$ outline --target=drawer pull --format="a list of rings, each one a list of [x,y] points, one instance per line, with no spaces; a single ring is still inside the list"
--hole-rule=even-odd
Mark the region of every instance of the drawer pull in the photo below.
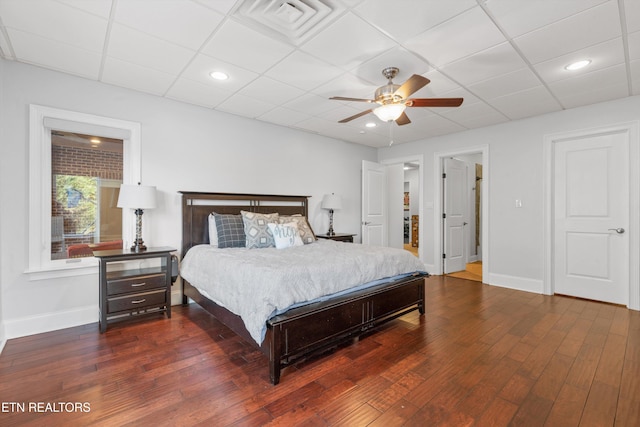
[[[138,287],[146,285],[146,282],[141,282],[143,283],[131,284],[131,287]]]
[[[139,300],[131,301],[131,304],[140,304],[145,302],[146,300],[147,299],[143,299]]]

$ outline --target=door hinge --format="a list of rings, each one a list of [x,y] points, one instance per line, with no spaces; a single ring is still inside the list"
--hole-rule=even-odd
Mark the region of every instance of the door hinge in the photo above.
[[[442,254],[442,258],[445,259],[446,259],[446,254]]]
[[[446,177],[446,173],[443,173],[442,176],[443,179],[447,178]]]
[[[443,213],[443,214],[442,218],[445,219],[446,219],[446,213]]]

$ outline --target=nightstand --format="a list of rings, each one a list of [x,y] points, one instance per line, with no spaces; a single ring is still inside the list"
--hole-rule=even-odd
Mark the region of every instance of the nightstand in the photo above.
[[[336,241],[348,242],[353,243],[353,237],[357,234],[347,234],[337,233],[333,235],[319,234],[316,235],[317,238],[326,239],[328,239]]]
[[[166,312],[167,318],[171,318],[171,253],[177,249],[169,247],[151,247],[143,252],[132,252],[127,249],[107,250],[94,252],[94,256],[99,260],[99,316],[100,332],[105,333],[108,324],[116,321],[127,320],[140,315]],[[149,266],[141,267],[142,261],[149,261]]]

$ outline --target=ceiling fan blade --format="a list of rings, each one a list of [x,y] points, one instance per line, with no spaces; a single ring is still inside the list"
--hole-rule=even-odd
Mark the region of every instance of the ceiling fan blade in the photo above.
[[[411,95],[420,89],[428,84],[430,80],[420,75],[414,74],[406,81],[395,91],[394,95],[406,99]]]
[[[360,117],[372,112],[372,110],[370,109],[365,111],[364,111],[352,116],[346,118],[339,121],[339,123],[345,123]]]
[[[328,99],[334,100],[351,101],[362,102],[366,102],[371,103],[375,102],[374,100],[357,98],[343,97],[332,97]]]
[[[395,120],[396,123],[401,126],[401,125],[405,125],[411,123],[410,119],[408,117],[404,111],[399,118]]]
[[[463,102],[463,98],[415,98],[407,100],[406,105],[409,107],[456,107],[460,106]]]

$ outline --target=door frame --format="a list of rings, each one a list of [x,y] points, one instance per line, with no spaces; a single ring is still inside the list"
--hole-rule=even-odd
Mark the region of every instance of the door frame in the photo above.
[[[434,269],[433,274],[438,275],[442,275],[444,270],[444,261],[442,256],[444,244],[442,216],[444,210],[443,197],[443,188],[444,158],[453,157],[463,155],[481,153],[482,157],[483,171],[483,175],[481,191],[482,202],[481,217],[481,230],[482,240],[481,244],[482,256],[482,271],[483,283],[489,283],[490,259],[489,206],[490,170],[489,157],[489,144],[479,146],[463,148],[451,151],[434,152],[433,176],[434,188],[434,213],[433,236]]]
[[[544,178],[543,223],[544,240],[543,251],[543,294],[554,295],[555,289],[553,270],[555,257],[553,240],[554,226],[554,206],[553,202],[555,181],[553,172],[554,158],[554,143],[569,139],[573,139],[601,134],[620,133],[627,133],[629,137],[629,192],[630,196],[629,207],[629,289],[628,308],[640,311],[640,226],[640,171],[640,121],[635,121],[552,134],[544,135],[543,150]]]
[[[419,229],[418,234],[418,242],[423,242],[425,241],[423,237],[424,229],[424,208],[423,204],[424,182],[424,155],[420,155],[406,156],[402,157],[386,159],[379,162],[387,166],[389,165],[409,163],[414,163],[418,165],[418,213],[419,217],[418,224]],[[424,255],[423,244],[419,243],[418,250],[418,257],[424,264]]]

